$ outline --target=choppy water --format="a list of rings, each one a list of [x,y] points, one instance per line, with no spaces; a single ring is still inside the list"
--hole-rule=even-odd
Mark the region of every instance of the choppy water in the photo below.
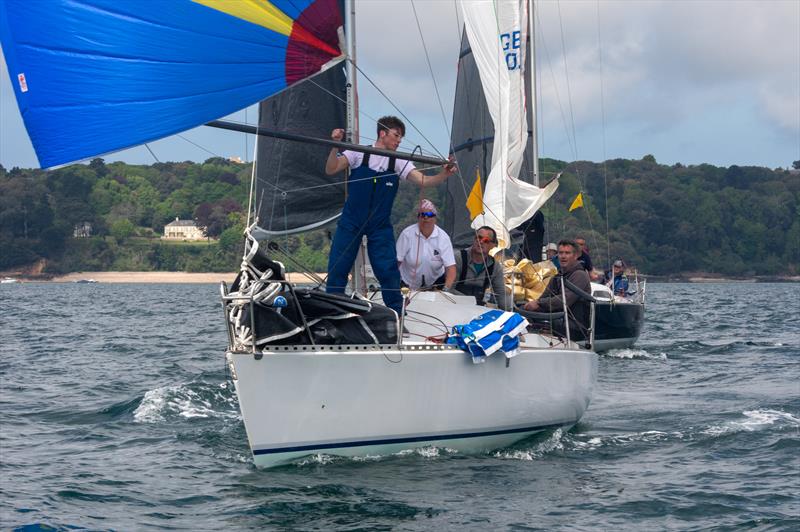
[[[650,285],[646,328],[636,349],[613,352],[601,357],[597,394],[582,422],[567,434],[557,431],[492,454],[465,457],[442,448],[365,460],[314,457],[292,466],[263,471],[253,467],[233,388],[222,364],[225,337],[215,285],[86,285],[20,284],[0,287],[0,526],[4,529],[275,529],[409,530],[432,529],[699,529],[718,528],[800,530],[800,286],[787,284]]]

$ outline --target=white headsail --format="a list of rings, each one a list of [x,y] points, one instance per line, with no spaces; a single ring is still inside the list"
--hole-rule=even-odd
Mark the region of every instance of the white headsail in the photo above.
[[[471,227],[476,228],[485,225],[495,228],[502,247],[507,247],[510,241],[508,232],[530,218],[556,190],[559,182],[555,180],[543,188],[521,181],[519,175],[528,138],[528,125],[526,115],[525,75],[524,71],[527,33],[527,0],[514,0],[476,1],[464,0],[460,2],[467,35],[480,75],[482,86],[495,130],[491,170],[487,179],[483,200],[485,213],[475,218]]]

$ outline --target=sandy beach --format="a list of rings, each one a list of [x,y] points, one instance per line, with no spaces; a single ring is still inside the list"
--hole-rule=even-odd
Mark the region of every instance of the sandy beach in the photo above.
[[[177,272],[74,272],[66,275],[53,277],[49,282],[59,282],[64,283],[92,279],[100,283],[218,283],[222,281],[232,283],[237,273],[199,273]],[[309,278],[302,274],[288,273],[287,277],[289,281],[297,283],[309,283]]]

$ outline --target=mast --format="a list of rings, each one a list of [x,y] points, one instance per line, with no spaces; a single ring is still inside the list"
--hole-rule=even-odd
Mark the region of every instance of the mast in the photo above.
[[[347,114],[346,137],[347,141],[356,145],[359,141],[358,114],[357,87],[357,81],[355,63],[356,59],[355,10],[355,4],[354,0],[345,0],[345,24],[347,61],[346,66],[347,86],[346,84]]]
[[[536,104],[537,104],[536,71],[535,36],[535,0],[528,0],[529,44],[530,67],[528,74],[530,82],[529,96],[530,120],[530,125],[532,133],[532,154],[533,184],[538,187],[540,182],[539,173],[539,164],[537,119]]]
[[[346,138],[350,143],[358,143],[359,139],[358,122],[357,75],[355,65],[356,55],[355,0],[344,0],[345,16],[346,49],[347,57],[346,72],[347,80],[346,89],[347,111]],[[352,272],[353,288],[354,292],[366,295],[367,284],[366,279],[366,245],[362,236],[356,259],[354,263]]]

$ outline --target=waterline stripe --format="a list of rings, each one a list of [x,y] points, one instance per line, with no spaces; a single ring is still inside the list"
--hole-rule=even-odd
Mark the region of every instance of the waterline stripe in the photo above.
[[[450,440],[466,438],[472,438],[555,429],[562,427],[569,423],[565,422],[553,424],[479,432],[422,436],[391,438],[345,442],[310,444],[286,447],[254,449],[252,455],[260,455],[341,448],[382,445],[431,441]]]

